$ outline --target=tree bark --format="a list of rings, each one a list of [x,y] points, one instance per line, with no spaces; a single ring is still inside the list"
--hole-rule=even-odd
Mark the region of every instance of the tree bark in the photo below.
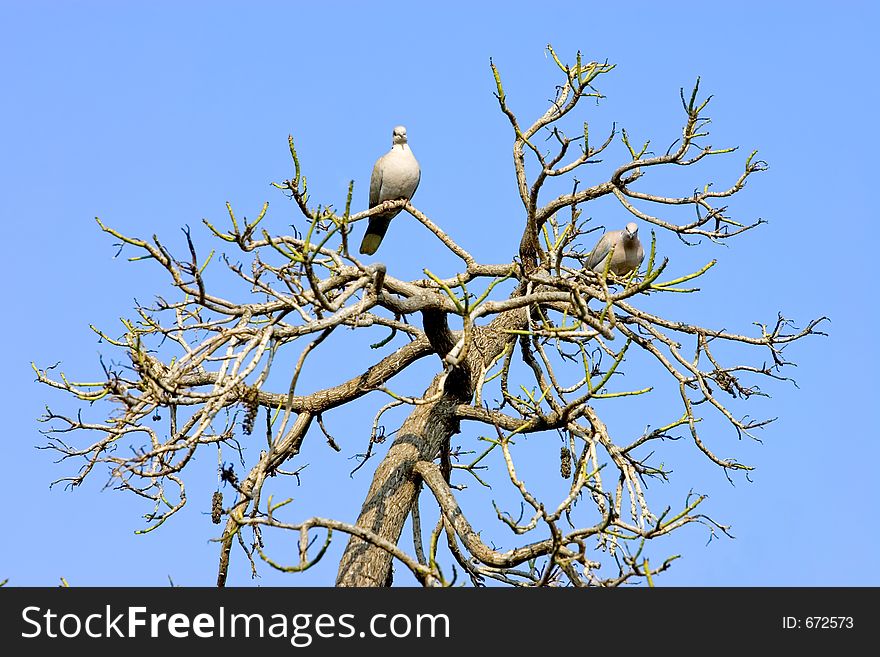
[[[527,328],[528,314],[525,308],[499,314],[487,327],[474,327],[473,344],[463,362],[451,371],[443,384],[443,392],[439,399],[431,403],[417,406],[403,424],[387,454],[377,468],[357,521],[358,525],[366,528],[397,544],[407,517],[416,501],[418,478],[413,469],[417,461],[434,461],[446,441],[459,431],[459,421],[454,412],[456,405],[470,401],[483,368],[502,352],[506,344],[517,337],[505,331]],[[388,552],[352,535],[340,563],[336,585],[344,586],[381,587],[389,581],[392,557]],[[424,312],[424,328],[436,352],[443,358],[455,343],[456,337],[448,328],[444,314]],[[442,373],[433,380],[426,393],[428,397],[437,392],[442,380]]]

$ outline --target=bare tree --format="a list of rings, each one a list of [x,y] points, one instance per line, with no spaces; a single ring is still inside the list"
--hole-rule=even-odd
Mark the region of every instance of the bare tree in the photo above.
[[[730,186],[718,191],[703,180],[691,195],[671,196],[641,190],[639,183],[660,167],[690,167],[736,149],[707,146],[707,99],[699,99],[699,82],[680,98],[685,115],[681,136],[659,156],[615,128],[597,144],[584,121],[571,131],[565,121],[584,100],[600,101],[596,82],[615,67],[607,62],[564,63],[548,48],[562,76],[546,112],[529,125],[522,124],[509,104],[498,70],[492,65],[498,103],[513,132],[513,166],[523,210],[519,253],[505,264],[483,264],[407,200],[388,201],[367,211],[352,214],[353,182],[342,211],[312,203],[292,138],[293,178],[275,185],[293,200],[304,218],[302,234],[274,235],[259,229],[267,204],[253,221],[237,219],[230,206],[227,230],[204,222],[223,246],[251,259],[247,267],[224,254],[223,260],[249,298],[239,302],[205,284],[209,258],[200,258],[187,228],[184,257],[175,256],[157,239],[130,238],[98,221],[103,230],[165,269],[178,296],[137,307],[120,338],[95,330],[131,364],[106,366],[102,382],[78,383],[35,366],[39,381],[106,410],[106,420],[91,421],[46,410],[48,448],[81,465],[76,473],[59,480],[76,487],[100,464],[107,464],[118,487],[156,502],[146,530],[158,527],[185,506],[185,470],[198,450],[217,449],[222,478],[234,487],[237,497],[225,507],[219,489],[212,500],[214,521],[226,520],[219,542],[218,585],[223,586],[236,543],[255,570],[258,559],[287,572],[302,571],[320,560],[338,532],[349,536],[336,578],[339,586],[389,585],[395,559],[425,585],[450,584],[459,566],[476,585],[489,578],[513,585],[616,585],[666,570],[672,558],[650,566],[642,551],[647,541],[695,522],[724,533],[729,529],[701,512],[702,495],[689,495],[678,508],[653,509],[644,484],[669,475],[652,450],[677,430],[689,434],[695,448],[727,474],[751,467],[713,453],[701,437],[698,412],[720,415],[741,438],[771,421],[739,417],[731,406],[763,393],[756,381],[785,380],[783,350],[790,343],[817,333],[818,318],[800,329],[781,316],[751,335],[704,327],[646,312],[639,301],[649,295],[695,291],[687,285],[714,265],[664,280],[667,264],[653,238],[643,269],[623,278],[582,267],[597,228],[580,216],[586,204],[608,196],[639,221],[695,247],[731,239],[764,223],[734,220],[725,203],[767,166],[752,153]],[[332,449],[339,450],[322,416],[370,393],[380,399],[361,466],[384,439],[380,419],[388,409],[405,404],[412,408],[374,472],[372,483],[355,524],[318,517],[285,519],[289,509],[263,492],[268,477],[301,477],[297,461],[304,439],[322,433]],[[362,263],[350,252],[350,233],[362,219],[401,206],[462,262],[459,274],[443,280],[426,269],[423,280],[398,280],[383,265]],[[303,396],[296,393],[302,367],[334,330],[385,326],[389,336],[373,348],[387,353],[354,378]],[[459,507],[460,476],[478,485],[493,451],[523,509],[518,518],[496,505],[497,518],[510,529],[513,546],[503,550],[487,544]],[[676,390],[681,404],[676,418],[634,439],[614,439],[594,407],[598,399],[645,394],[659,385]],[[564,497],[544,502],[517,474],[515,438],[541,432],[559,433],[560,474],[571,482]],[[419,359],[439,357],[436,374],[420,398],[393,392],[386,383]],[[641,353],[659,364],[669,377],[632,390],[615,386],[632,353]],[[262,535],[270,529],[292,531],[297,539],[299,562],[284,566],[268,554]],[[585,187],[573,174],[594,164],[621,142],[623,159],[605,181]],[[468,453],[450,446],[463,421],[488,433],[483,450]],[[279,353],[294,350],[295,369],[283,375],[288,388],[270,389],[270,373]],[[435,502],[439,519],[426,541],[419,513],[420,494]],[[713,352],[716,342],[736,346],[743,362],[727,363]],[[410,553],[399,545],[406,518],[412,518],[413,548]],[[231,449],[248,471],[240,477],[222,459]],[[569,192],[544,199],[550,181],[567,181]],[[70,443],[64,434],[95,434],[94,442]],[[449,315],[460,317],[463,330],[450,330]],[[440,564],[444,543],[453,566]],[[253,432],[266,433],[261,449]]]

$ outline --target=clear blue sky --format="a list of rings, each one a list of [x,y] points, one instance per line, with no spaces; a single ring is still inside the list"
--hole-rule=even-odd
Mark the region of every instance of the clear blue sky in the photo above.
[[[673,498],[689,488],[709,494],[707,513],[732,527],[737,539],[712,540],[696,525],[657,546],[654,559],[676,552],[684,555],[658,585],[879,585],[873,559],[880,551],[876,465],[880,460],[876,414],[876,205],[868,197],[875,186],[877,7],[868,3],[744,2],[733,5],[700,2],[568,3],[430,3],[16,2],[0,1],[0,59],[3,71],[0,122],[4,320],[0,325],[5,352],[0,494],[6,505],[0,550],[0,577],[16,585],[54,585],[63,577],[77,585],[213,584],[216,568],[216,528],[207,517],[216,453],[203,456],[187,509],[156,533],[135,536],[147,507],[139,499],[107,489],[103,472],[72,493],[47,485],[72,469],[33,447],[42,441],[36,420],[45,405],[71,411],[69,399],[35,383],[30,361],[46,366],[60,360],[64,371],[83,380],[99,375],[98,354],[108,353],[88,327],[91,322],[116,334],[133,301],[169,291],[160,272],[148,263],[127,263],[95,225],[94,216],[131,235],[158,235],[180,249],[180,226],[189,225],[206,252],[211,244],[200,219],[223,222],[226,201],[251,218],[269,200],[268,227],[279,233],[295,218],[294,207],[268,183],[291,175],[286,135],[294,134],[315,201],[342,205],[348,179],[356,180],[356,209],[364,209],[370,167],[388,145],[391,126],[404,122],[423,170],[415,204],[484,262],[506,262],[515,251],[521,227],[510,157],[511,133],[492,96],[491,55],[502,72],[510,104],[525,120],[543,111],[557,79],[543,48],[549,42],[569,61],[576,52],[619,65],[599,86],[608,99],[583,115],[600,134],[615,120],[637,140],[651,139],[663,148],[680,134],[679,88],[702,76],[703,90],[716,96],[710,106],[714,146],[741,145],[742,152],[708,169],[721,186],[738,174],[745,154],[756,147],[771,169],[753,179],[732,208],[744,219],[765,218],[770,223],[725,246],[684,250],[667,234],[658,244],[679,274],[718,257],[699,297],[676,298],[666,307],[684,317],[741,332],[753,331],[752,321],[772,322],[780,309],[801,324],[818,315],[831,316],[830,337],[810,339],[789,349],[798,385],[767,385],[772,400],[754,400],[741,412],[780,417],[753,443],[718,425],[708,438],[718,453],[757,466],[750,483],[737,476],[733,487],[684,440],[663,447],[677,480],[656,494]],[[313,431],[301,458],[310,464],[302,488],[291,487],[294,519],[319,514],[353,522],[369,482],[369,466],[350,479],[351,457],[366,447],[368,419],[384,399],[377,397],[326,417],[344,451],[339,456]],[[401,215],[381,255],[399,277],[417,277],[423,266],[448,276],[451,262],[414,221]],[[617,435],[629,435],[667,417],[661,401],[632,414],[618,401],[597,407]],[[338,548],[323,567],[297,577],[261,568],[261,584],[331,584]],[[471,488],[465,497],[474,521],[501,535],[486,493]],[[397,389],[418,395],[435,367],[425,361]],[[532,442],[534,452],[550,452],[550,469],[530,476],[558,480],[558,442]],[[347,366],[367,365],[375,355],[348,350],[343,339],[338,346]],[[585,210],[608,225],[625,220],[619,207]],[[230,574],[230,585],[253,583],[239,553]],[[334,380],[332,369],[312,372],[311,389]],[[478,430],[466,425],[457,443],[472,449]],[[699,173],[677,179],[690,188],[703,182]],[[624,158],[619,143],[609,158]]]

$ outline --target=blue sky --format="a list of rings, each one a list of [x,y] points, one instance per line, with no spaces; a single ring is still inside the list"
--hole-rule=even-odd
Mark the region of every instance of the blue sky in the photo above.
[[[656,183],[691,188],[707,175],[722,185],[733,180],[752,149],[771,165],[730,206],[743,219],[765,218],[769,223],[725,246],[684,249],[669,235],[658,235],[658,246],[680,275],[716,257],[720,262],[701,282],[701,295],[650,302],[670,314],[745,333],[782,311],[801,325],[820,315],[830,316],[829,337],[808,339],[788,350],[798,385],[768,385],[772,400],[752,400],[743,412],[779,417],[754,444],[719,424],[710,433],[713,449],[757,467],[749,482],[737,476],[733,487],[684,440],[664,446],[664,459],[676,469],[675,481],[655,494],[678,500],[690,488],[709,494],[707,513],[731,527],[736,539],[713,540],[693,525],[656,546],[656,555],[683,554],[658,585],[879,585],[871,558],[880,551],[875,467],[880,458],[874,412],[878,353],[872,328],[877,318],[874,268],[873,148],[876,143],[876,6],[868,3],[747,2],[732,6],[698,2],[629,3],[624,13],[605,3],[446,3],[426,8],[411,2],[235,3],[2,2],[0,6],[0,60],[3,64],[0,130],[5,320],[0,325],[7,356],[2,386],[5,410],[0,491],[8,509],[0,547],[0,577],[16,585],[103,585],[210,585],[216,576],[216,529],[205,514],[215,482],[213,451],[196,464],[190,505],[161,530],[136,536],[147,508],[136,498],[107,489],[103,472],[72,493],[47,484],[72,470],[34,447],[42,442],[36,420],[45,406],[71,411],[67,398],[34,382],[31,360],[44,367],[61,360],[64,372],[84,380],[98,375],[102,350],[88,324],[116,331],[134,301],[169,292],[164,277],[147,263],[128,263],[97,228],[94,216],[130,235],[157,235],[177,250],[182,246],[180,227],[188,224],[204,250],[214,247],[200,220],[224,221],[226,202],[250,218],[269,200],[268,228],[281,233],[297,217],[292,204],[268,184],[292,175],[286,135],[294,134],[314,200],[342,206],[349,179],[355,179],[355,209],[364,209],[371,164],[388,146],[392,126],[404,122],[423,173],[415,204],[484,263],[509,261],[519,241],[521,213],[510,160],[511,134],[494,98],[489,56],[500,68],[510,104],[524,121],[543,112],[558,80],[546,43],[570,61],[576,52],[618,65],[599,85],[607,100],[581,110],[597,134],[606,134],[613,120],[635,139],[665,146],[681,133],[679,91],[701,76],[703,91],[714,95],[708,113],[715,147],[740,145],[741,150],[697,173],[679,172]],[[301,458],[310,464],[302,487],[287,492],[295,498],[293,519],[319,514],[353,522],[369,482],[369,466],[350,479],[351,456],[365,448],[370,417],[384,400],[374,397],[326,417],[344,451],[330,452],[317,430],[310,433]],[[418,278],[423,267],[448,276],[454,264],[415,221],[401,214],[380,254],[398,278]],[[636,408],[617,400],[596,407],[617,435],[634,435],[672,413],[659,398]],[[254,581],[239,554],[229,584],[332,584],[335,571],[332,552],[325,567],[300,575],[280,575],[264,566]],[[313,370],[304,385],[313,390],[375,359],[353,338],[339,342],[336,363]],[[532,459],[531,480],[558,487],[558,442],[535,439],[521,449]],[[471,487],[462,498],[475,523],[501,535],[486,493]],[[418,395],[435,369],[426,359],[399,387]],[[619,207],[597,205],[584,211],[608,225],[626,220]],[[465,425],[458,444],[473,449],[479,429]],[[607,159],[624,161],[619,142]]]

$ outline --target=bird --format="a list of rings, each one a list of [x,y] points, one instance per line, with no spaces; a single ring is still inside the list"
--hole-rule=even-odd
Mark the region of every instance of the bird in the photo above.
[[[585,264],[586,269],[601,273],[605,271],[608,257],[613,247],[613,252],[608,270],[618,276],[626,275],[640,266],[644,258],[644,249],[638,237],[638,227],[636,223],[630,221],[623,230],[608,231],[600,238],[590,254]]]
[[[389,152],[382,156],[376,161],[371,176],[369,198],[369,207],[372,208],[388,200],[406,199],[410,200],[414,194],[420,181],[420,167],[407,142],[407,134],[405,126],[395,126],[392,135],[392,146]],[[402,210],[398,208],[369,217],[368,227],[359,248],[360,254],[373,255],[380,245],[392,220]]]

